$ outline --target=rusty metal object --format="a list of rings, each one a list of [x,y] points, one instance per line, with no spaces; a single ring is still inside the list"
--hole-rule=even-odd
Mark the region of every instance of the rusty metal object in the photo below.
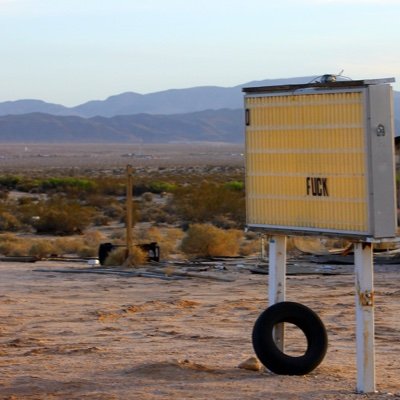
[[[359,292],[358,293],[359,298],[361,306],[366,306],[373,307],[374,305],[374,292],[369,290],[365,290],[367,291]]]

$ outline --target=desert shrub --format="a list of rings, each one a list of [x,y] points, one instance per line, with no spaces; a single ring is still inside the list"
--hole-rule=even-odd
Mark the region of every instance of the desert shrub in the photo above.
[[[64,238],[59,238],[55,239],[55,245],[59,250],[59,254],[78,254],[80,250],[84,244],[82,237],[72,237],[68,238],[62,237]]]
[[[126,242],[126,229],[117,229],[112,232],[110,238],[111,239],[117,244],[121,244]],[[132,233],[135,234],[135,232]]]
[[[0,187],[2,187],[10,190],[11,189],[15,189],[18,184],[19,183],[20,183],[22,178],[19,176],[11,175],[7,175],[5,176],[0,176]]]
[[[66,235],[66,234],[81,233],[90,224],[93,213],[93,210],[88,207],[82,207],[78,202],[70,201],[61,197],[57,197],[44,202],[41,202],[37,205],[35,214],[38,218],[34,221],[34,227],[38,233],[48,233]]]
[[[35,256],[39,258],[42,258],[47,257],[53,254],[57,254],[59,253],[59,249],[58,248],[54,242],[49,240],[35,240],[31,245],[28,251],[28,255]]]
[[[25,196],[18,198],[17,202],[19,206],[30,206],[33,204],[37,203],[38,199],[37,197],[31,196]]]
[[[43,180],[40,185],[40,189],[45,192],[52,190],[61,191],[69,193],[71,192],[75,193],[88,192],[88,193],[93,192],[96,188],[96,183],[93,181],[85,178],[65,177],[55,177]]]
[[[98,253],[98,248],[96,247],[85,245],[83,245],[78,249],[76,254],[80,257],[84,258],[93,257],[97,257]]]
[[[153,193],[149,192],[144,192],[146,193],[143,193],[141,197],[142,197],[143,201],[148,202],[152,202],[153,200]]]
[[[115,202],[108,204],[103,210],[104,215],[110,218],[120,220],[124,218],[125,212],[123,205],[119,203]]]
[[[249,256],[255,254],[260,254],[261,252],[261,241],[258,237],[257,239],[243,241],[240,246],[239,253],[242,256]]]
[[[245,211],[244,192],[228,188],[223,185],[209,182],[204,182],[199,185],[189,185],[176,190],[172,199],[171,204],[177,214],[185,221],[200,223],[212,223],[218,217],[223,216],[234,222],[236,227],[242,227],[245,221]]]
[[[234,256],[238,254],[240,243],[241,232],[236,230],[223,230],[209,224],[195,224],[190,226],[190,227],[182,241],[181,250],[185,253],[192,256]]]
[[[139,212],[140,218],[138,219],[142,222],[153,222],[157,224],[167,223],[168,224],[173,224],[177,222],[177,218],[174,214],[167,211],[166,207],[162,206],[152,203],[144,203],[141,205],[140,214]]]
[[[7,237],[2,235],[0,242],[0,253],[6,256],[24,256],[28,255],[30,246],[31,246],[30,241],[15,237]]]
[[[0,234],[0,243],[3,242],[14,242],[20,240],[15,234],[11,233],[4,233]]]
[[[99,177],[95,179],[96,187],[97,188],[96,192],[99,194],[111,196],[124,196],[126,193],[126,183],[124,178],[118,177],[106,176],[102,176],[104,177]]]
[[[105,234],[99,231],[94,230],[92,231],[88,231],[84,233],[83,239],[85,243],[86,244],[91,247],[98,247],[100,243],[104,242],[107,238]]]
[[[237,223],[230,218],[225,215],[217,215],[212,221],[213,225],[219,228],[226,229],[232,229],[236,227],[237,225]]]
[[[15,189],[21,192],[33,193],[33,192],[37,193],[40,191],[39,188],[41,181],[38,179],[34,179],[25,177],[25,178],[20,180],[16,186]]]
[[[9,212],[5,211],[0,211],[0,231],[16,231],[21,227],[21,223],[17,217]]]
[[[233,190],[242,191],[244,190],[244,182],[240,181],[231,181],[226,183],[225,182],[224,186],[229,189]]]
[[[84,200],[86,205],[94,207],[98,209],[102,209],[108,207],[109,205],[114,203],[115,201],[112,197],[103,195],[95,194],[88,194],[88,195],[84,197]]]
[[[54,243],[58,250],[58,254],[75,254],[81,257],[93,257],[97,256],[100,243],[101,243],[107,240],[107,238],[102,232],[96,231],[87,231],[82,235],[77,237],[59,238],[55,239]]]
[[[95,217],[93,217],[92,221],[93,225],[98,226],[106,226],[110,224],[111,220],[111,218],[103,214],[99,213],[97,213]]]
[[[182,238],[184,234],[182,230],[178,228],[164,227],[166,228],[160,228],[153,226],[148,227],[143,227],[139,228],[136,232],[136,236],[135,243],[140,244],[151,242],[155,242],[159,245],[160,249],[161,258],[167,257],[171,254],[176,254],[180,252],[179,246]]]
[[[157,227],[146,224],[147,225],[142,225],[136,229],[135,235],[138,242],[138,243],[155,242],[159,242],[163,236],[161,230]]]
[[[139,266],[145,264],[147,261],[147,254],[138,247],[134,246],[132,250],[131,260],[127,261],[127,249],[124,247],[118,247],[111,251],[105,261],[103,265],[110,266],[123,266],[127,262],[134,266]]]
[[[168,240],[180,240],[184,237],[184,233],[180,228],[176,228],[170,227],[171,228],[167,228],[165,232],[166,232],[165,235],[166,236],[170,239]]]
[[[170,192],[174,191],[177,187],[176,184],[168,182],[162,181],[155,181],[150,183],[149,187],[149,191],[153,193],[159,194],[165,192]]]

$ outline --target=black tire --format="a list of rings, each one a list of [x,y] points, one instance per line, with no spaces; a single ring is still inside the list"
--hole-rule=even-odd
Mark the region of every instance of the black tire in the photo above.
[[[253,347],[257,356],[264,366],[274,373],[282,375],[303,375],[308,373],[315,369],[322,361],[326,353],[328,342],[326,330],[319,316],[313,311],[307,307],[299,303],[293,302],[281,302],[273,305],[260,314],[254,326],[252,336]],[[302,330],[307,340],[307,349],[303,356],[290,356],[281,351],[277,346],[273,338],[273,329],[276,324],[287,322],[295,325]]]

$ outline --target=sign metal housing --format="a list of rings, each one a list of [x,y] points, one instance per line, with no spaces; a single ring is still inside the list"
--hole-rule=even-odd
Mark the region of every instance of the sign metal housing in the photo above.
[[[245,88],[246,144],[246,204],[247,226],[251,229],[260,229],[283,234],[325,234],[363,239],[392,238],[396,236],[396,212],[393,109],[392,89],[389,83],[395,80],[390,78],[378,80],[346,81],[300,85],[273,86]]]

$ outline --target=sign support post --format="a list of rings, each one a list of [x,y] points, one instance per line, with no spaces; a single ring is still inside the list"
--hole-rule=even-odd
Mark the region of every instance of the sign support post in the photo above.
[[[356,342],[357,364],[357,384],[356,391],[362,393],[369,393],[375,391],[375,365],[374,342],[374,300],[373,277],[373,252],[371,243],[354,243],[355,263],[355,276],[356,298]]]
[[[394,82],[394,78],[351,81],[336,81],[335,76],[322,76],[320,81],[303,84],[267,86],[243,88],[245,94],[246,154],[246,222],[248,228],[271,233],[270,250],[269,305],[285,301],[286,235],[333,235],[354,241],[355,258],[357,391],[363,393],[375,392],[374,318],[373,261],[372,243],[385,240],[394,240],[397,236],[397,217],[394,150],[393,91],[390,83]],[[276,346],[282,350],[284,342],[283,327],[277,326],[273,333]]]
[[[279,302],[285,301],[286,281],[286,244],[287,240],[286,236],[271,236],[269,243],[269,306]],[[284,324],[277,324],[274,329],[273,336],[277,346],[282,352],[284,349]]]
[[[126,177],[127,181],[126,190],[126,233],[127,253],[127,257],[124,264],[126,266],[132,266],[133,239],[132,233],[133,217],[132,213],[133,191],[133,169],[131,165],[127,165],[126,170]]]

